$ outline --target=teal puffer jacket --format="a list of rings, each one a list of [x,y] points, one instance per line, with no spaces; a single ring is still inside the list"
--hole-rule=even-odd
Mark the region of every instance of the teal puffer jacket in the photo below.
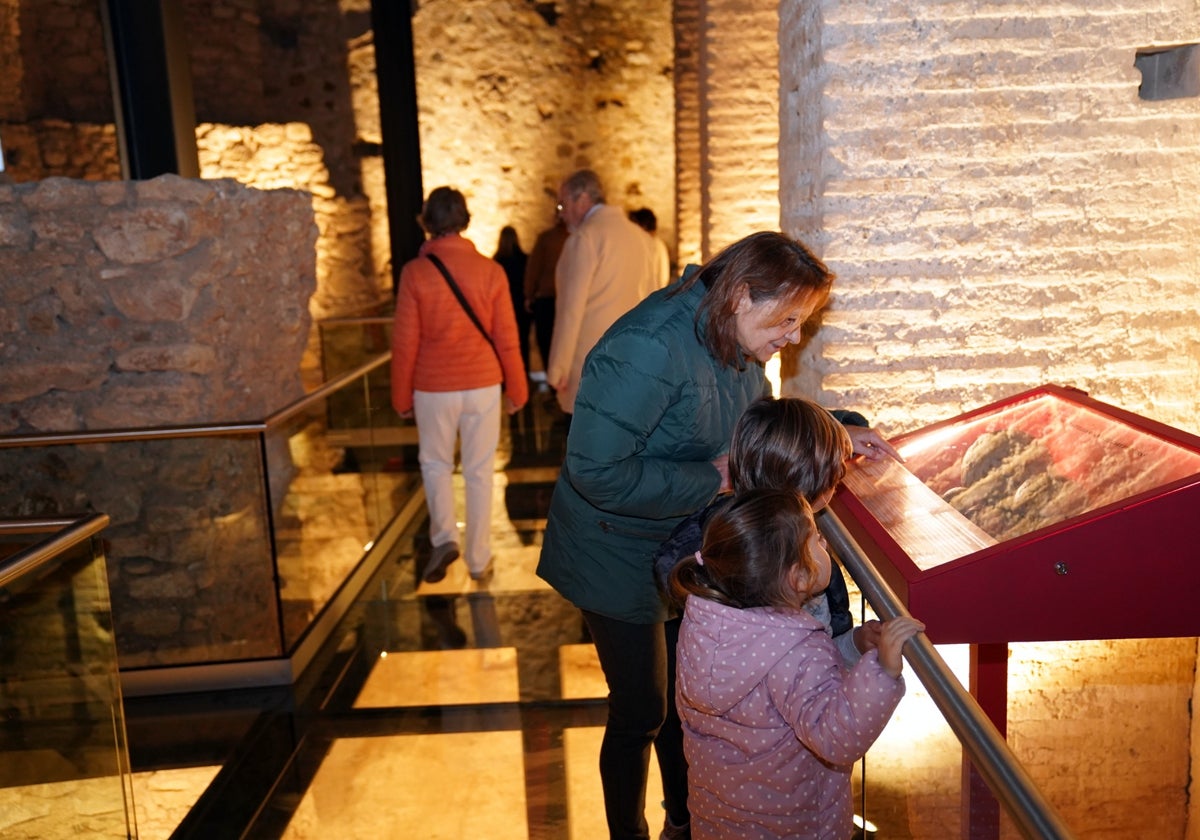
[[[736,419],[753,400],[770,392],[762,364],[750,359],[742,371],[719,364],[698,339],[694,320],[705,289],[700,285],[673,295],[676,285],[653,293],[611,327],[592,350],[584,365],[563,466],[553,494],[537,573],[577,607],[631,623],[655,623],[669,616],[653,574],[653,553],[680,520],[714,500],[721,480],[711,461],[727,451]]]

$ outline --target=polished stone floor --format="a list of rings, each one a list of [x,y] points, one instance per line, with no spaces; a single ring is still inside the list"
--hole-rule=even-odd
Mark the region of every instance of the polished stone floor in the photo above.
[[[596,764],[604,716],[604,681],[577,611],[534,574],[546,511],[563,448],[563,420],[544,392],[533,396],[533,407],[510,419],[497,462],[493,516],[494,577],[484,585],[470,580],[460,560],[438,584],[423,583],[419,575],[428,556],[427,522],[418,523],[358,600],[326,654],[295,687],[128,701],[126,706],[141,838],[152,838],[495,838],[594,838],[606,835]],[[652,827],[662,825],[661,788],[653,770],[646,811]]]

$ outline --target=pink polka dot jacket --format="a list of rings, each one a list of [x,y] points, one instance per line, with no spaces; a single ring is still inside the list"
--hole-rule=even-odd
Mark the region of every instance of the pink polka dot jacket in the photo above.
[[[689,765],[689,805],[693,840],[720,838],[811,838],[845,840],[852,834],[851,770],[882,731],[904,692],[904,682],[885,673],[872,650],[847,670],[822,623],[807,612],[785,612],[767,608],[735,609],[693,595],[687,599],[678,647],[677,704],[684,726],[685,750]]]

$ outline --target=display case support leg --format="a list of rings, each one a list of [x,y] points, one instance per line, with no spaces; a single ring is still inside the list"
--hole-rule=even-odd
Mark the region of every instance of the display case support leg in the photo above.
[[[1001,735],[1006,738],[1007,710],[1007,675],[1008,645],[1004,643],[972,644],[970,650],[969,690]],[[999,840],[999,803],[964,752],[962,779],[962,817],[963,837],[969,840]]]

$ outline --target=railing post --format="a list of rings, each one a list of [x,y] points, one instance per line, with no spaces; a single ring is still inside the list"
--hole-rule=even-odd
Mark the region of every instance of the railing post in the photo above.
[[[1002,738],[1006,738],[1007,714],[1007,673],[1008,643],[970,644],[969,690]],[[962,836],[968,840],[999,840],[1000,814],[998,801],[964,749],[962,761]]]

